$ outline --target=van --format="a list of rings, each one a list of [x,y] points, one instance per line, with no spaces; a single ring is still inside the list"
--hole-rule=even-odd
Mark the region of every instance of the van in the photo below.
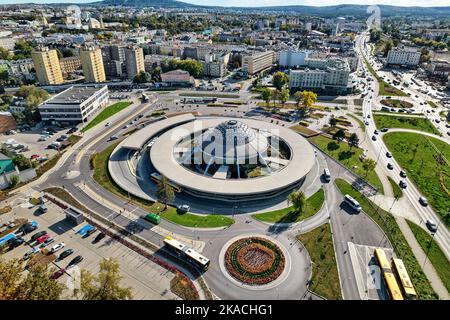
[[[360,212],[362,208],[361,207],[358,201],[357,201],[349,195],[347,193],[344,197],[344,203],[345,203],[351,207],[352,209],[358,213]]]
[[[329,182],[331,180],[331,176],[330,172],[328,168],[325,168],[324,171],[323,176],[326,182]]]

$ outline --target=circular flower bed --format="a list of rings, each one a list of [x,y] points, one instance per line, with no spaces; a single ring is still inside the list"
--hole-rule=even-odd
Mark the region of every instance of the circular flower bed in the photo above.
[[[255,285],[262,285],[273,281],[278,278],[284,269],[285,262],[285,258],[280,248],[275,244],[267,239],[256,237],[251,237],[238,240],[232,243],[228,248],[225,254],[225,266],[230,275],[236,279],[246,284]]]

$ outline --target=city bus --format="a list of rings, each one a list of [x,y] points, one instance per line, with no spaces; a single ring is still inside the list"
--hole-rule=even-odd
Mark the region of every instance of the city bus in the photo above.
[[[382,271],[387,271],[391,272],[391,266],[389,262],[383,249],[379,248],[376,248],[374,252],[374,255],[376,259],[378,264]]]
[[[152,223],[157,225],[158,224],[160,223],[160,219],[161,219],[159,215],[154,213],[150,213],[152,212],[148,213],[144,218],[146,220]]]
[[[374,255],[383,275],[383,277],[390,299],[395,300],[404,300],[402,295],[401,290],[393,273],[391,268],[391,264],[389,262],[383,249],[379,248],[374,250]]]
[[[152,172],[150,176],[152,180],[156,183],[159,183],[161,180],[161,175],[159,173],[155,172]],[[181,188],[173,183],[169,181],[168,185],[169,184],[172,187],[175,192],[181,192]]]
[[[191,248],[170,236],[167,236],[164,240],[164,244],[173,251],[180,257],[185,259],[194,265],[201,270],[205,271],[209,268],[210,260],[202,255]]]
[[[406,269],[402,260],[393,258],[392,261],[392,266],[393,272],[396,277],[398,281],[399,285],[404,297],[409,300],[415,300],[417,299],[417,295]]]

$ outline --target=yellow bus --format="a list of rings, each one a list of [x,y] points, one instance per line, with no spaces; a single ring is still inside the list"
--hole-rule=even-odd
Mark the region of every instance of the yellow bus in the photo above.
[[[393,273],[389,271],[384,271],[383,274],[383,278],[384,278],[389,295],[392,300],[404,300],[396,279]]]
[[[405,298],[411,300],[416,300],[417,298],[417,294],[409,276],[402,260],[393,258],[392,261],[392,266],[393,272],[397,279],[401,290]]]
[[[378,264],[383,272],[386,271],[392,272],[391,271],[391,266],[389,262],[383,249],[379,248],[378,248],[374,250],[374,255],[376,259]]]
[[[161,175],[158,173],[156,172],[152,172],[150,176],[152,180],[156,183],[160,183],[159,182],[161,179]],[[181,188],[173,183],[169,181],[169,186],[171,186],[175,192],[181,192]]]

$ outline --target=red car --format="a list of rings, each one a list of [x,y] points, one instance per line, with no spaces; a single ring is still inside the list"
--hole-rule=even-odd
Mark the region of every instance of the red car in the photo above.
[[[53,279],[57,279],[62,276],[65,272],[65,270],[66,269],[62,268],[58,270],[49,278]]]
[[[30,159],[32,159],[32,160],[40,158],[40,155],[36,154],[32,154],[34,155],[31,155]]]
[[[39,243],[39,244],[44,242],[45,241],[50,238],[50,235],[46,234],[42,236],[37,239],[37,243]]]

